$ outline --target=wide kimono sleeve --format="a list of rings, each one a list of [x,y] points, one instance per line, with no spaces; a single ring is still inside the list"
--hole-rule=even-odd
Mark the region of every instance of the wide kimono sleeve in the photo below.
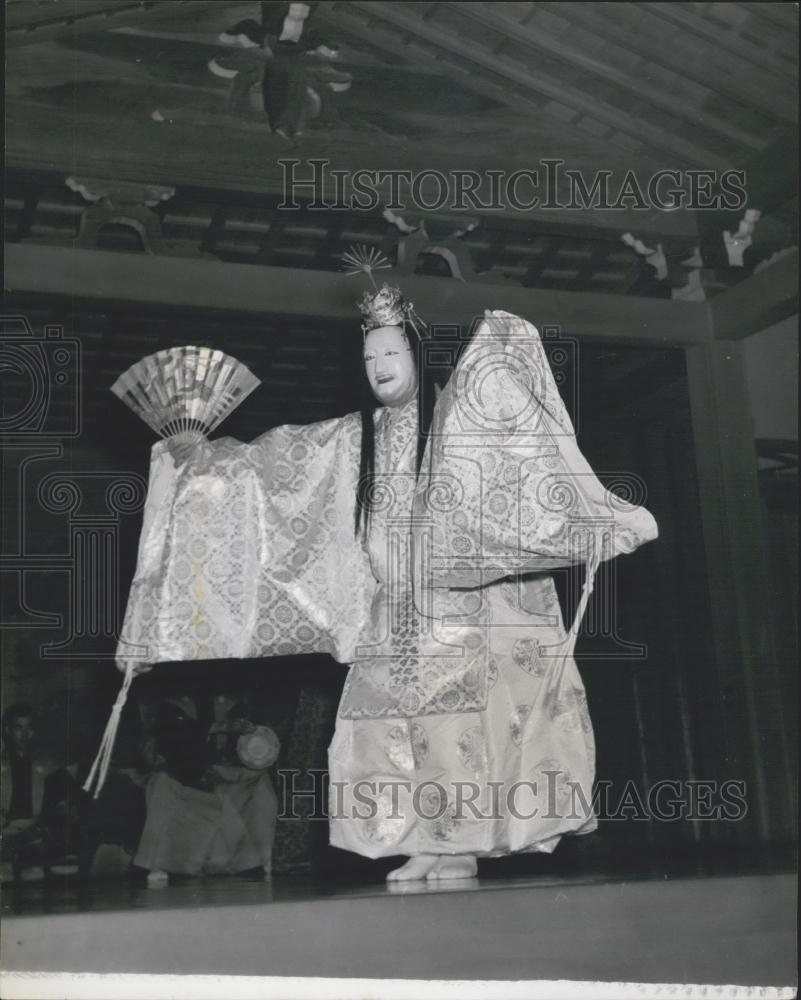
[[[424,552],[424,587],[480,587],[509,574],[543,572],[578,563],[593,563],[627,553],[658,536],[656,521],[642,505],[644,487],[633,475],[615,475],[616,492],[605,489],[581,453],[537,331],[528,321],[501,311],[487,313],[437,402],[415,503],[419,552]]]
[[[364,548],[354,536],[354,502],[359,463],[360,422],[357,414],[307,426],[280,426],[247,445],[229,438],[201,444],[186,463],[177,467],[164,441],[153,447],[149,486],[135,576],[130,593],[117,659],[147,662],[328,652],[341,662],[349,662],[368,616],[375,584]]]

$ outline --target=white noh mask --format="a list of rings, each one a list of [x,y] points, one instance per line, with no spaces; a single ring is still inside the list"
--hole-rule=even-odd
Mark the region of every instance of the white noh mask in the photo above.
[[[418,380],[414,353],[402,328],[398,326],[386,326],[370,330],[365,336],[363,353],[366,375],[373,393],[377,400],[384,405],[391,407],[402,406],[413,398],[417,391]]]

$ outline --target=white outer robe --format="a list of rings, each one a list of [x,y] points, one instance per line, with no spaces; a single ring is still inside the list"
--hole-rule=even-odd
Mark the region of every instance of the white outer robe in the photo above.
[[[183,467],[176,468],[164,444],[155,445],[139,557],[118,656],[149,662],[326,652],[350,666],[329,754],[331,843],[367,856],[431,853],[501,854],[512,851],[552,850],[562,834],[593,830],[594,742],[585,698],[548,570],[629,552],[658,534],[650,513],[605,490],[581,455],[535,328],[518,317],[496,311],[476,333],[436,405],[420,476],[415,476],[416,402],[377,413],[375,502],[367,545],[353,535],[353,512],[358,470],[360,424],[357,414],[313,425],[279,427],[247,445],[227,439],[204,444]]]

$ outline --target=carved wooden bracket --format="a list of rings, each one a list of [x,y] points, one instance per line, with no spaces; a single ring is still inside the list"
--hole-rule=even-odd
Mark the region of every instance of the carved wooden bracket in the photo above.
[[[654,269],[657,279],[661,281],[668,277],[668,268],[667,259],[661,243],[659,243],[653,248],[647,246],[639,239],[630,233],[624,233],[620,240],[628,246],[639,256],[643,257],[648,264]]]
[[[711,266],[707,260],[707,250],[697,245],[688,256],[686,246],[657,244],[655,248],[650,248],[632,234],[626,232],[621,239],[628,246],[654,270],[657,279],[669,287],[671,298],[680,301],[694,302],[705,301],[708,297],[732,283],[724,278],[717,267]]]
[[[761,216],[761,211],[756,209],[747,209],[739,224],[738,229],[734,232],[723,230],[723,240],[729,265],[733,267],[744,267],[744,253],[753,243],[752,235],[755,227]]]
[[[707,296],[702,280],[702,269],[696,268],[689,272],[687,284],[671,289],[671,298],[675,300],[692,302],[705,301]]]
[[[477,222],[471,221],[463,228],[434,241],[429,237],[425,223],[421,220],[417,227],[410,226],[400,217],[385,211],[384,216],[395,228],[399,235],[392,234],[388,237],[395,245],[397,263],[396,268],[400,273],[414,274],[422,255],[434,255],[445,261],[451,277],[462,282],[466,282],[476,277],[473,263],[468,248],[458,241],[458,237],[475,228]]]
[[[174,196],[176,188],[149,184],[92,178],[83,178],[71,176],[66,178],[66,184],[70,189],[79,193],[90,203],[82,212],[77,239],[74,245],[92,250],[97,247],[102,229],[113,224],[125,226],[137,233],[146,254],[170,254],[173,248],[164,238],[159,217],[152,209],[161,202],[168,200]]]
[[[726,273],[712,267],[698,267],[690,269],[687,274],[685,283],[675,283],[671,289],[671,299],[690,302],[704,301],[721,292],[735,283]]]

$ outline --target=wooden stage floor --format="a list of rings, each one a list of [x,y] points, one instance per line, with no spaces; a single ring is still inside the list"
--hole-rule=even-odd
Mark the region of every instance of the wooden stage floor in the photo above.
[[[391,890],[382,884],[344,886],[303,876],[278,876],[267,882],[230,878],[199,878],[148,890],[122,880],[95,882],[90,889],[29,885],[3,894],[2,971],[176,974],[381,979],[558,980],[651,983],[737,984],[759,987],[789,987],[796,982],[796,875],[777,873],[710,877],[520,878],[477,879],[433,887],[420,883]]]

